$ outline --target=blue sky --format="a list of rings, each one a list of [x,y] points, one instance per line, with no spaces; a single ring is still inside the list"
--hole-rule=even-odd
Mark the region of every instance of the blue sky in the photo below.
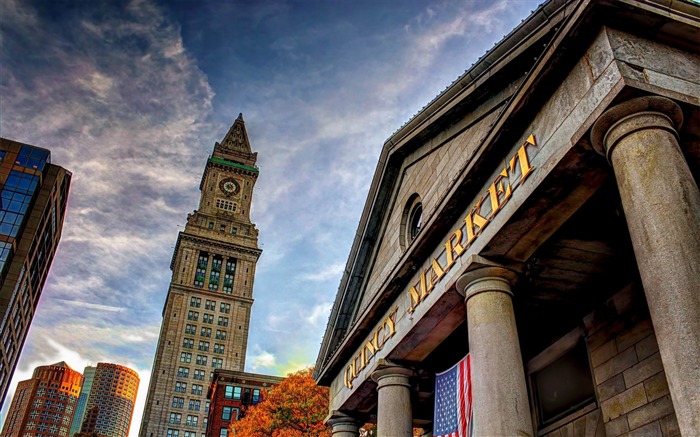
[[[36,366],[64,360],[81,372],[86,364],[106,361],[127,365],[138,371],[142,381],[131,436],[138,430],[170,276],[169,264],[178,231],[197,204],[199,178],[215,141],[220,141],[241,111],[261,170],[250,215],[260,231],[261,258],[257,270],[246,371],[283,375],[314,362],[383,142],[538,6],[536,2],[523,0],[365,1],[318,0],[298,1],[130,0],[116,1],[0,0],[0,136],[51,149],[53,162],[73,171],[73,181],[62,239],[4,408],[9,404],[16,382],[28,378]]]

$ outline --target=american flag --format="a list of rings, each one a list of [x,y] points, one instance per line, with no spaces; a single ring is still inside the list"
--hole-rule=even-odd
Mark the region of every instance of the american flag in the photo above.
[[[435,404],[433,427],[433,436],[438,437],[472,437],[473,433],[471,377],[471,367],[470,356],[467,355],[450,369],[442,373],[436,375]]]

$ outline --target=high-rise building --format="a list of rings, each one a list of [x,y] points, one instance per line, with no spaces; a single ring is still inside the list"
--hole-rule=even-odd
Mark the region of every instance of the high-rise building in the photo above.
[[[70,433],[71,436],[80,431],[85,413],[88,399],[94,378],[97,367],[89,366],[84,368],[83,377],[84,378],[77,404],[74,418],[71,426]]]
[[[21,437],[30,436],[53,437],[67,437],[75,411],[75,407],[80,391],[83,378],[80,373],[72,369],[63,361],[52,365],[37,367],[34,371],[31,379],[19,382],[9,409],[0,437]]]
[[[207,161],[200,185],[201,196],[198,209],[188,216],[185,230],[179,234],[171,263],[172,277],[163,312],[163,321],[155,357],[140,433],[141,437],[196,437],[205,432],[208,406],[206,394],[214,369],[244,370],[255,267],[261,252],[257,244],[258,231],[249,219],[254,186],[260,170],[256,167],[257,153],[252,153],[242,116],[238,116],[222,141],[215,143],[213,153]]]
[[[44,149],[6,139],[0,138],[0,336],[2,343],[0,350],[0,407],[3,402],[21,351],[60,238],[71,177],[71,172],[50,163],[50,152]]]
[[[86,367],[86,374],[89,370],[93,375],[80,426],[80,432],[90,434],[94,433],[106,437],[124,437],[128,435],[139,385],[139,375],[133,370],[121,365],[108,363],[98,363],[96,367]]]

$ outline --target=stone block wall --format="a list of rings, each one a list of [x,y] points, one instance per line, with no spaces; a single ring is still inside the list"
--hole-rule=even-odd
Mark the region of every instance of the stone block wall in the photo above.
[[[592,371],[605,430],[608,437],[635,437],[650,436],[667,437],[680,435],[663,368],[652,323],[648,315],[638,310],[623,317],[619,317],[591,329],[588,334],[588,346]]]

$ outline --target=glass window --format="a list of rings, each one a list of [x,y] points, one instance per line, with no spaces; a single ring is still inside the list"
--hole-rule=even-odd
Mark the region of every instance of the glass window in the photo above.
[[[221,326],[228,326],[228,321],[230,320],[226,317],[221,317],[221,315],[218,319],[218,325]]]
[[[194,286],[198,288],[203,288],[208,262],[208,254],[205,252],[200,252],[198,258],[194,281]]]
[[[195,311],[188,311],[188,320],[193,321],[198,321],[198,319],[199,313]]]
[[[206,300],[205,304],[205,308],[206,310],[215,311],[216,305],[216,301],[210,300]]]
[[[240,400],[242,391],[241,387],[234,387],[234,391],[233,398],[235,400]]]
[[[210,274],[208,289],[212,291],[218,290],[219,286],[219,282],[223,260],[221,256],[215,255],[212,261],[212,266]]]
[[[226,331],[221,330],[217,330],[216,333],[216,339],[219,340],[226,340]]]
[[[579,342],[576,346],[544,368],[531,375],[537,407],[539,422],[541,426],[546,426],[579,409],[587,404],[595,401],[595,391],[593,383],[585,345],[583,342]]]
[[[229,314],[231,309],[231,304],[222,302],[220,306],[220,312]]]
[[[212,328],[207,328],[203,327],[202,326],[200,335],[204,337],[211,337]]]
[[[232,293],[234,277],[236,265],[236,259],[227,259],[222,290],[225,293],[230,294]]]

